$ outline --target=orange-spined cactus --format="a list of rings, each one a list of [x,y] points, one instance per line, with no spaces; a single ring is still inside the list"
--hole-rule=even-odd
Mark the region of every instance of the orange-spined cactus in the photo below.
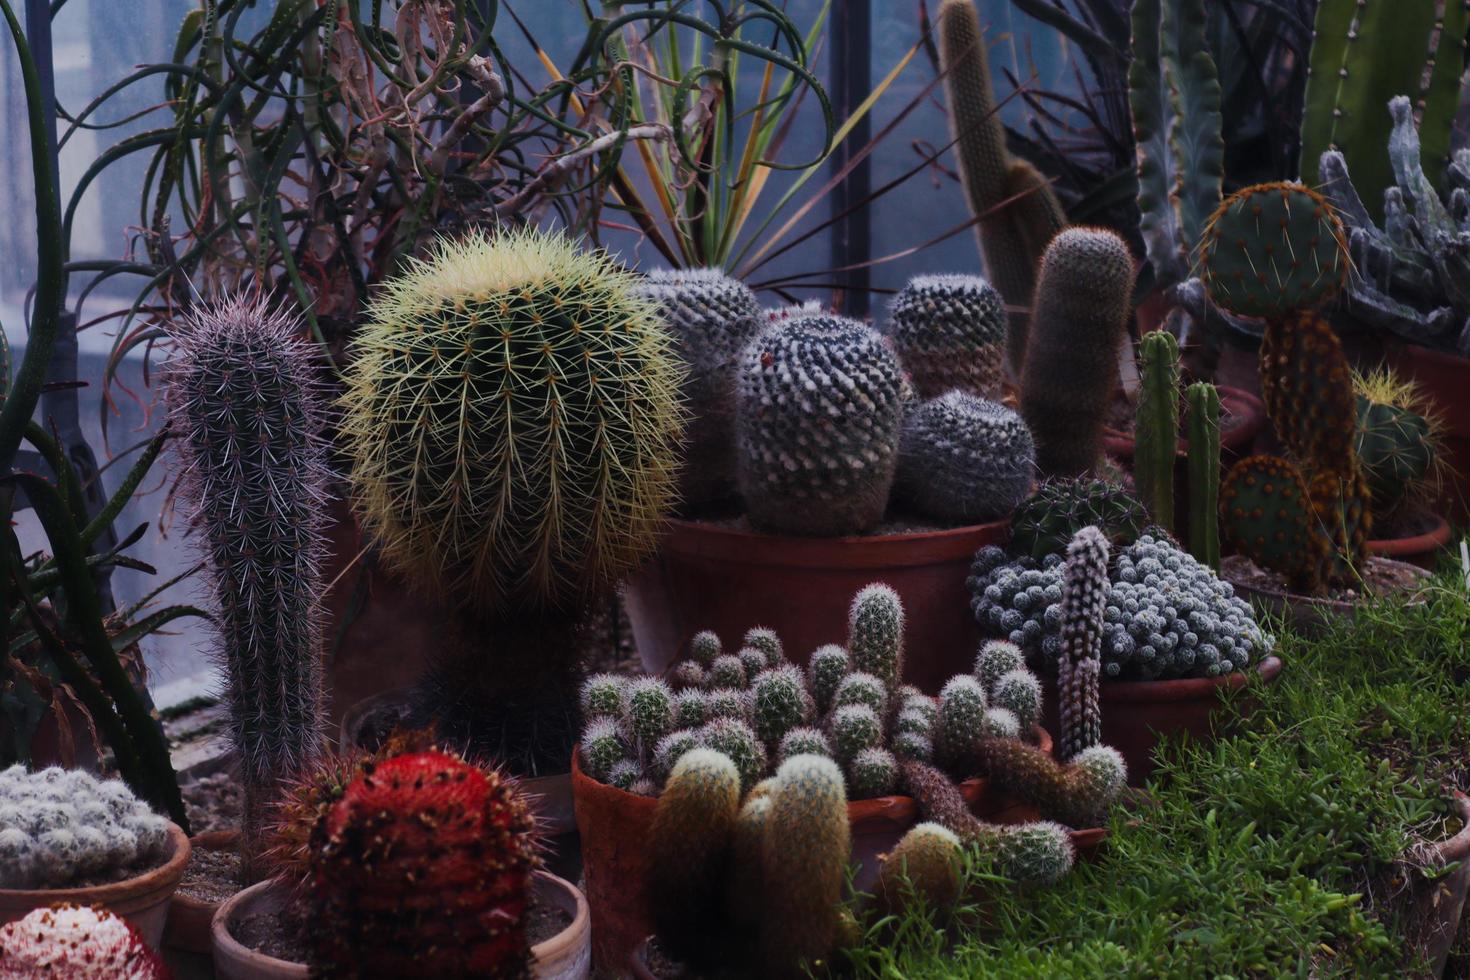
[[[533,871],[538,862],[533,834],[534,820],[511,783],[494,770],[483,768],[441,751],[417,751],[366,764],[339,799],[322,813],[313,833],[311,893],[316,920],[311,927],[313,968],[325,976],[384,977],[522,977],[529,973],[529,946],[525,925]]]

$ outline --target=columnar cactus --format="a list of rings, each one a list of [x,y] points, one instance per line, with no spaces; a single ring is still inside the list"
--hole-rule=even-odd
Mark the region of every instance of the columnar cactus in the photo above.
[[[410,752],[365,765],[337,802],[324,809],[313,832],[311,963],[325,975],[392,977],[418,974],[439,977],[516,976],[526,971],[530,953],[525,924],[533,871],[538,863],[532,815],[510,781],[494,770],[478,767],[442,751]]]
[[[342,405],[341,445],[351,459],[356,512],[387,565],[417,588],[462,610],[421,694],[420,715],[445,738],[502,753],[524,767],[545,761],[546,729],[571,726],[581,647],[571,627],[589,602],[652,555],[675,492],[684,414],[680,401],[681,368],[653,304],[637,295],[637,281],[602,252],[581,252],[562,235],[524,229],[470,233],[461,239],[441,241],[428,256],[385,284],[355,337]]]
[[[717,751],[699,748],[680,757],[660,795],[649,834],[648,889],[651,917],[661,945],[672,955],[694,967],[719,963],[730,952],[719,939],[731,843],[741,805],[741,779],[733,762]]]
[[[1135,420],[1134,480],[1139,497],[1148,509],[1154,523],[1171,532],[1175,530],[1174,511],[1174,475],[1179,429],[1180,372],[1178,343],[1170,332],[1157,330],[1144,335],[1140,345],[1140,372],[1142,381]]]
[[[116,879],[154,867],[166,856],[169,843],[169,822],[154,813],[120,780],[99,781],[85,771],[50,768],[31,774],[18,765],[0,772],[0,889],[60,889],[90,877]]]
[[[681,476],[681,494],[685,506],[693,511],[728,497],[734,485],[734,370],[739,353],[764,325],[764,315],[756,296],[745,284],[714,268],[679,270],[654,270],[639,284],[639,292],[656,305],[689,370],[682,387],[691,415],[685,439],[685,463]]]
[[[1219,393],[1213,384],[1199,382],[1189,386],[1186,392],[1187,414],[1188,466],[1190,484],[1189,507],[1189,550],[1198,561],[1217,572],[1220,567],[1219,505],[1221,434],[1220,418],[1221,408]]]
[[[1094,526],[1078,531],[1069,546],[1063,572],[1061,611],[1061,656],[1058,662],[1058,705],[1061,724],[1059,758],[1067,761],[1101,741],[1101,717],[1098,700],[1098,685],[1101,663],[1103,621],[1109,586],[1108,565],[1109,548],[1107,540]]]
[[[968,275],[944,274],[915,276],[894,296],[886,329],[920,397],[928,400],[955,389],[986,399],[999,398],[1003,379],[1007,320],[1005,304],[999,292],[982,278]]]
[[[941,759],[948,761],[972,757],[985,735],[985,716],[988,705],[985,690],[975,678],[967,675],[958,675],[948,680],[941,690],[935,742],[935,747]]]
[[[664,682],[656,678],[640,678],[629,684],[627,690],[628,713],[631,735],[644,746],[650,747],[670,731],[673,721],[673,694]]]
[[[126,921],[104,908],[63,903],[52,907],[36,908],[23,917],[0,927],[0,974],[11,980],[40,980],[54,977],[69,980],[166,980],[171,974],[158,956]]]
[[[943,0],[938,15],[939,49],[961,177],[972,213],[980,217],[977,234],[986,269],[1007,304],[1022,311],[1031,306],[1039,257],[1050,239],[1066,225],[1065,213],[1050,186],[1026,160],[1012,158],[1007,149],[1005,130],[994,99],[985,38],[972,0]],[[1007,347],[1011,370],[1019,375],[1027,344],[1025,312],[1012,313]]]
[[[1016,719],[1023,738],[1039,723],[1042,706],[1042,690],[1039,680],[1028,670],[1019,667],[1000,676],[991,688],[988,696],[997,708],[1009,711]]]
[[[1021,378],[1021,412],[1035,440],[1037,464],[1046,476],[1078,476],[1093,470],[1101,460],[1103,428],[1119,376],[1118,355],[1130,314],[1135,268],[1126,243],[1114,233],[1105,229],[1071,228],[1059,233],[1045,250],[1038,276],[1027,351]]]
[[[1290,589],[1304,593],[1317,593],[1325,587],[1333,557],[1332,538],[1319,526],[1308,488],[1298,468],[1278,457],[1259,455],[1242,460],[1232,468],[1221,490],[1221,529],[1231,546],[1263,568],[1273,569],[1284,576]]]
[[[896,688],[903,673],[904,612],[901,600],[896,591],[882,583],[874,583],[858,592],[849,607],[848,630],[848,652],[853,669],[877,677],[892,691]]]
[[[819,961],[834,952],[840,937],[840,904],[850,850],[850,832],[843,775],[831,759],[813,755],[797,755],[784,762],[777,771],[766,818],[762,860],[767,909],[760,926],[760,949],[766,977],[804,976],[801,963]]]
[[[888,689],[881,680],[873,675],[861,672],[854,672],[843,678],[832,700],[833,708],[849,704],[864,704],[871,708],[881,717],[887,714],[889,695]]]
[[[902,421],[904,379],[897,359],[878,334],[861,323],[832,316],[799,317],[765,330],[742,354],[739,376],[737,423],[737,466],[740,489],[753,525],[765,531],[816,536],[834,536],[866,532],[881,520],[889,498],[897,460]]]
[[[836,708],[828,723],[828,733],[837,759],[844,763],[850,762],[863,750],[879,746],[883,735],[882,722],[876,712],[866,705],[847,705]]]
[[[268,808],[279,796],[283,782],[296,778],[324,747],[321,645],[324,617],[321,569],[327,553],[324,531],[330,474],[324,435],[324,397],[313,361],[315,346],[303,338],[300,321],[257,300],[238,298],[191,313],[174,334],[175,352],[167,365],[166,386],[170,422],[180,460],[178,494],[198,535],[216,610],[216,652],[224,670],[230,737],[240,757],[245,803],[242,818],[243,875],[248,883],[260,876],[256,861]]]
[[[581,765],[594,779],[605,780],[615,764],[629,756],[630,747],[620,719],[609,717],[595,717],[583,729],[579,747]]]
[[[896,482],[897,493],[917,514],[956,525],[1004,518],[1029,493],[1035,472],[1035,450],[1030,431],[1017,413],[1004,406],[963,391],[950,391],[910,411],[905,418]]]
[[[973,673],[987,691],[993,691],[1003,676],[1025,666],[1024,654],[1016,645],[1004,640],[987,640],[983,644],[976,658]]]
[[[1064,550],[1074,534],[1088,525],[1098,526],[1116,546],[1132,544],[1149,524],[1149,515],[1142,503],[1118,484],[1095,478],[1047,479],[1039,484],[1035,493],[1017,508],[1012,518],[1011,552],[1038,560]]]

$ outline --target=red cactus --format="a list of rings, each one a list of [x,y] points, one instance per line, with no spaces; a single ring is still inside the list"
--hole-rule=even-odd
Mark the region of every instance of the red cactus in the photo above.
[[[37,908],[21,919],[0,927],[0,976],[10,980],[42,980],[46,978],[68,978],[72,980],[168,980],[172,975],[129,924],[104,908],[63,903],[49,908]]]
[[[521,977],[527,975],[530,950],[524,926],[532,872],[537,862],[533,818],[509,781],[495,770],[480,768],[442,750],[406,753],[365,765],[337,802],[324,812],[313,833],[312,887],[316,911],[314,965],[325,976]]]

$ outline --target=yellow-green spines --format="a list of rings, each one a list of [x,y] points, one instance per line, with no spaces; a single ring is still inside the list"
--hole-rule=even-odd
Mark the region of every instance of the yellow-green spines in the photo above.
[[[708,963],[716,955],[731,842],[740,808],[740,776],[730,759],[708,748],[686,752],[675,764],[657,804],[649,834],[648,890],[651,917],[660,940],[672,955],[693,965]]]
[[[1170,531],[1174,531],[1174,473],[1178,439],[1180,382],[1179,347],[1173,335],[1162,329],[1145,334],[1140,343],[1139,369],[1142,380],[1135,420],[1134,479],[1139,498],[1143,501],[1155,523]]]
[[[909,906],[911,897],[920,901],[926,909],[940,912],[953,907],[959,898],[964,862],[961,842],[953,832],[937,823],[925,822],[912,827],[883,861],[873,892],[882,914],[901,915]]]
[[[1330,202],[1316,191],[1297,183],[1281,182],[1248,186],[1225,199],[1208,221],[1199,246],[1199,270],[1213,302],[1227,310],[1241,316],[1271,317],[1291,310],[1317,307],[1334,297],[1347,282],[1350,265],[1343,225]]]
[[[848,637],[848,651],[854,669],[876,676],[891,690],[897,687],[903,670],[904,611],[901,600],[896,591],[881,582],[864,587],[854,598],[849,608]]]
[[[636,295],[634,279],[602,252],[583,252],[559,234],[519,230],[442,241],[428,257],[386,284],[356,336],[343,399],[342,444],[351,457],[357,511],[388,563],[424,590],[480,612],[495,613],[510,607],[564,609],[635,569],[655,549],[660,523],[674,499],[683,419],[679,390],[681,370],[652,304]]]
[[[1045,476],[1077,476],[1092,470],[1101,461],[1103,429],[1118,380],[1118,353],[1130,314],[1135,268],[1126,243],[1113,231],[1095,228],[1067,228],[1054,238],[1043,255],[1033,304],[1025,362],[1021,375],[1021,413],[1033,436],[1038,467]]]
[[[1356,398],[1357,418],[1355,449],[1371,493],[1374,519],[1394,513],[1404,502],[1411,500],[1433,485],[1442,462],[1441,451],[1441,434],[1433,418],[1395,400],[1381,400],[1359,391]]]
[[[766,817],[762,861],[767,910],[761,921],[760,945],[767,977],[804,976],[802,961],[817,965],[835,950],[840,934],[840,905],[850,851],[850,834],[843,774],[831,759],[803,754],[787,760],[779,768]]]

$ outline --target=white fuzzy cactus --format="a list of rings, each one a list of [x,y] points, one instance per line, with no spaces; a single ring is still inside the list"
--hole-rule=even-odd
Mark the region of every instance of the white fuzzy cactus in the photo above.
[[[50,768],[34,774],[17,765],[0,773],[0,888],[62,888],[87,877],[112,876],[157,862],[168,848],[168,821],[154,813],[119,780],[99,781],[86,772]]]
[[[37,908],[21,919],[0,928],[0,975],[11,980],[39,980],[43,978],[66,978],[70,980],[160,980],[168,974],[155,954],[126,922],[106,909],[63,904],[53,907]]]

